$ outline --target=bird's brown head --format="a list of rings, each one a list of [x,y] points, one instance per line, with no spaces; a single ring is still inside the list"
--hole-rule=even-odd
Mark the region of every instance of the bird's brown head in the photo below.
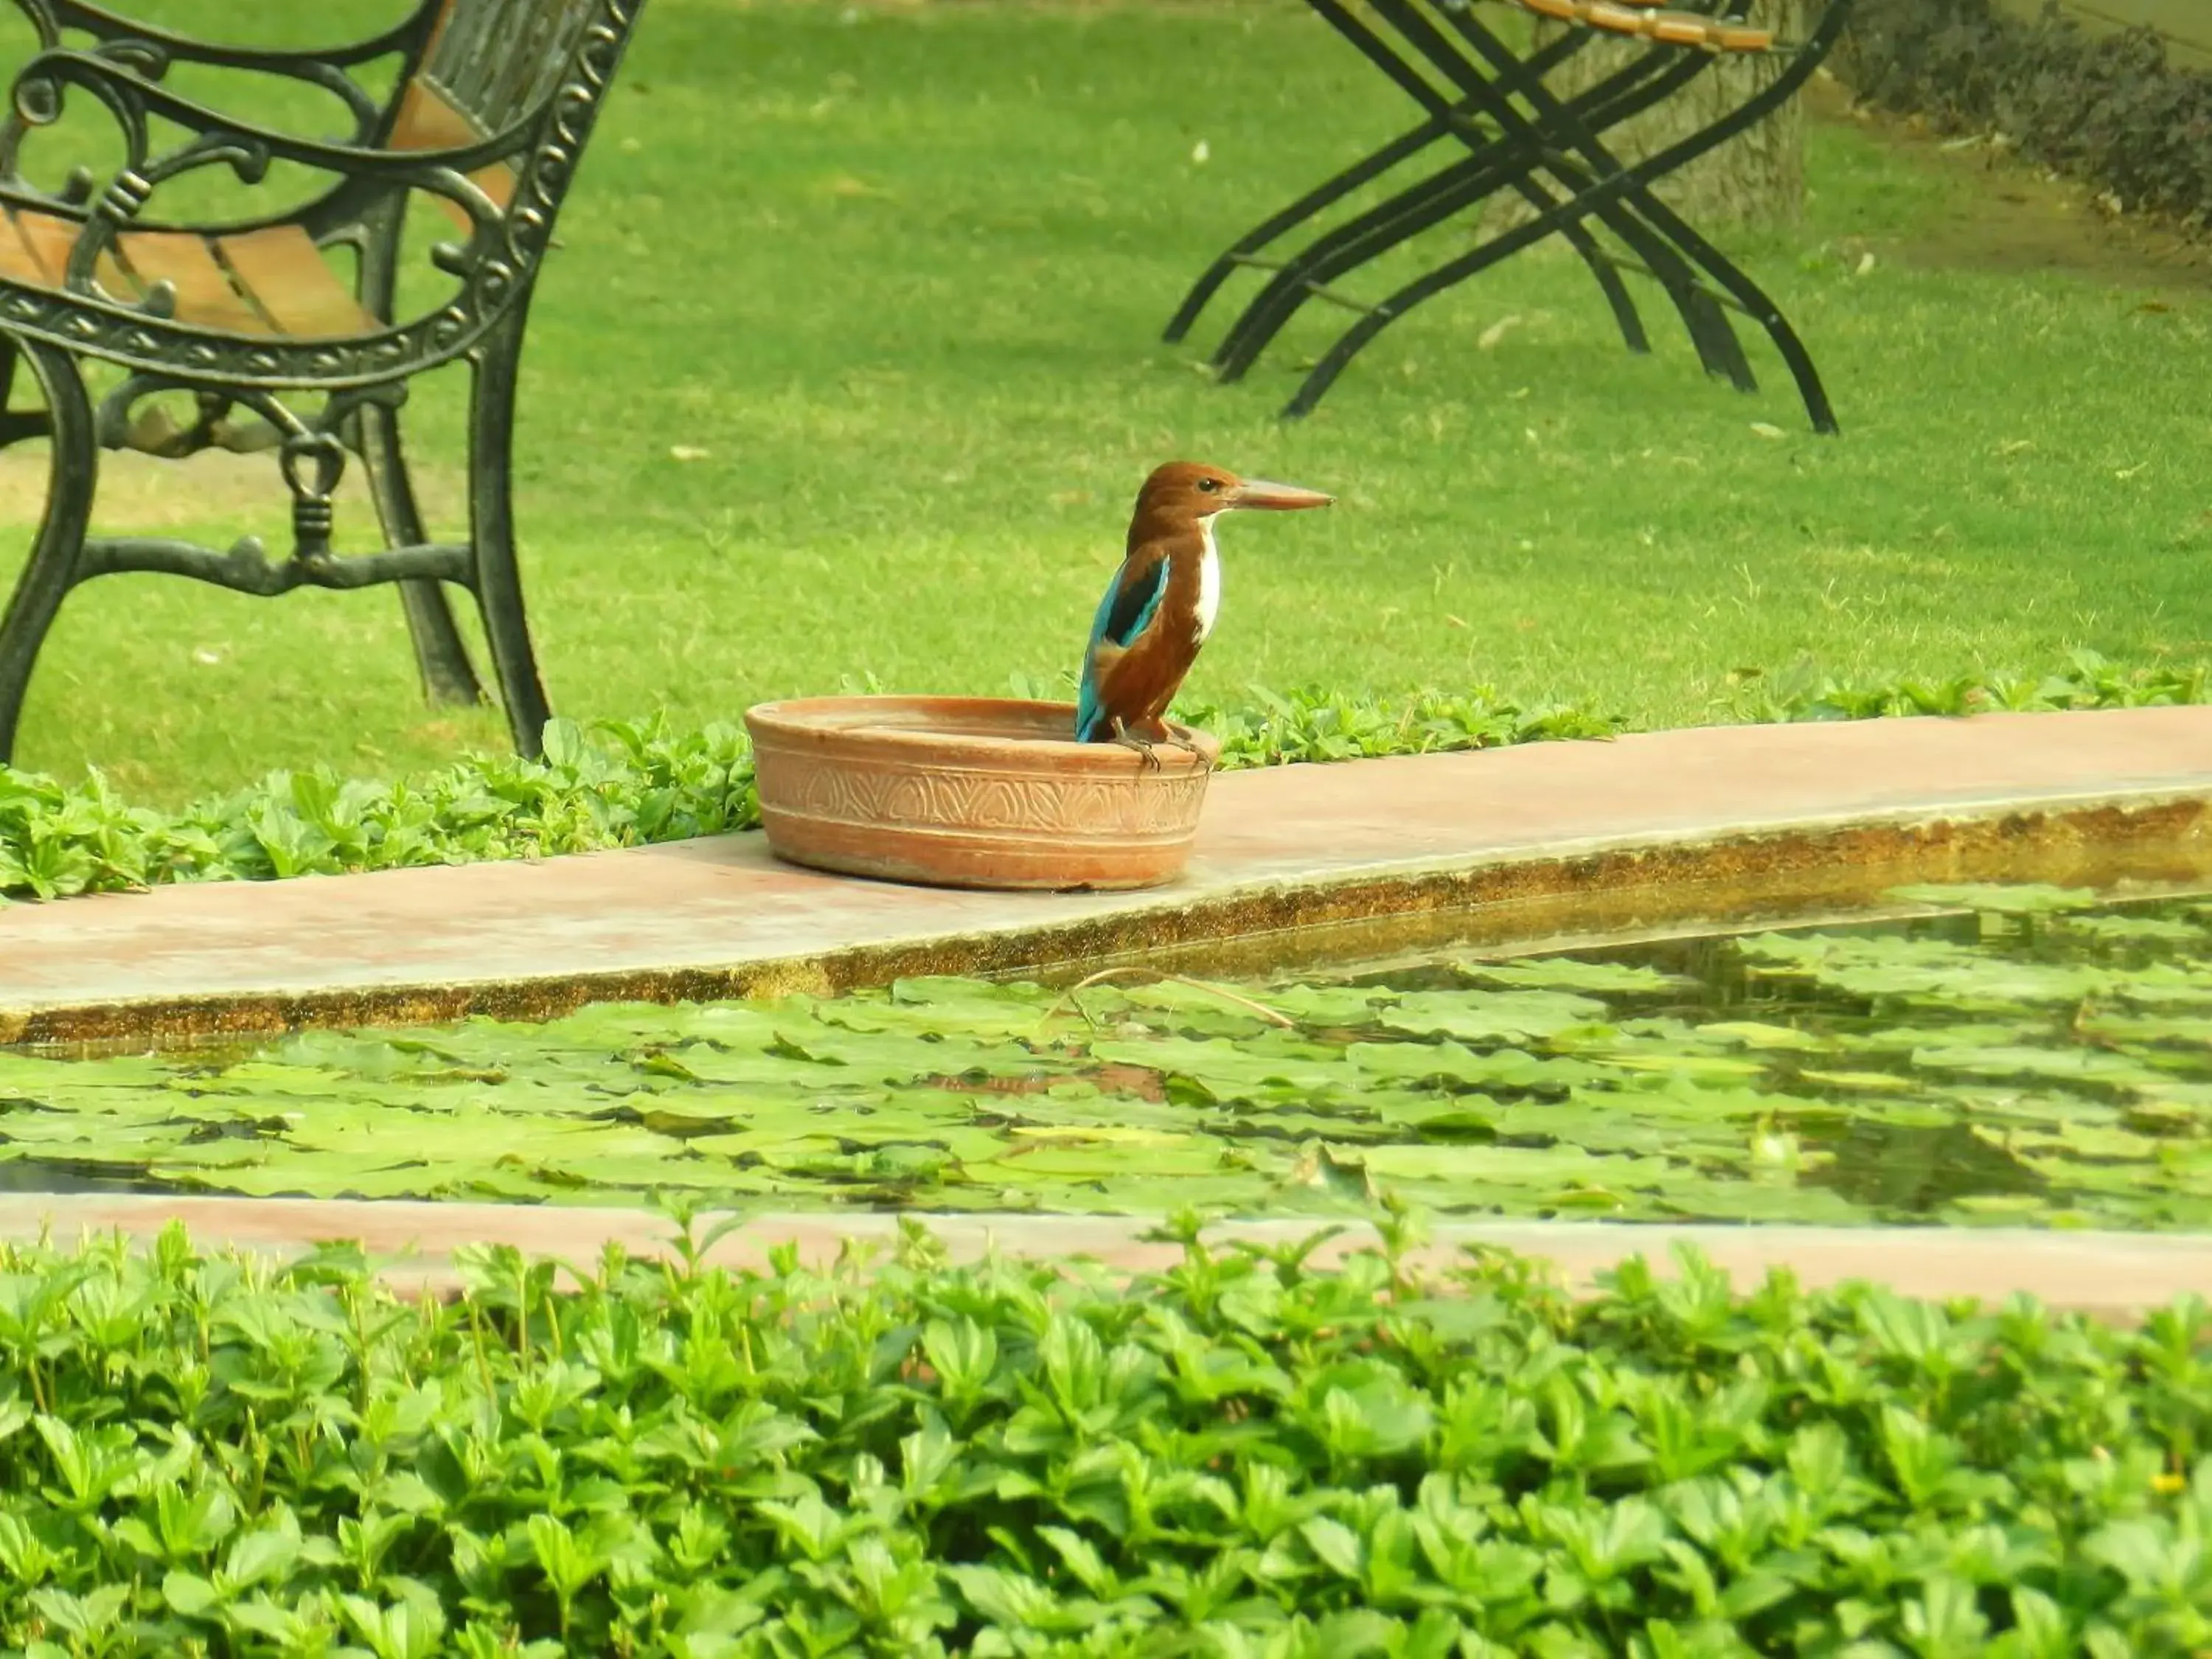
[[[1160,465],[1150,475],[1140,490],[1133,520],[1133,538],[1139,525],[1170,526],[1210,518],[1219,512],[1239,509],[1295,510],[1331,505],[1331,495],[1291,485],[1243,477],[1225,469],[1200,463],[1180,461]]]

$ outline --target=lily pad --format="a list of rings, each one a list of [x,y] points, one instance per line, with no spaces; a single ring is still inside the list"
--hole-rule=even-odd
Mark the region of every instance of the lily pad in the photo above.
[[[1462,1088],[1500,1094],[1543,1092],[1564,1095],[1576,1085],[1598,1077],[1597,1068],[1577,1060],[1542,1059],[1518,1048],[1500,1048],[1478,1053],[1457,1042],[1353,1042],[1343,1053],[1357,1072],[1376,1079],[1402,1084],[1426,1084],[1440,1088]]]
[[[1120,1065],[1152,1068],[1196,1080],[1213,1100],[1259,1100],[1325,1089],[1341,1066],[1341,1050],[1315,1044],[1275,1028],[1246,1041],[1163,1036],[1100,1042],[1091,1046],[1091,1058]]]
[[[1305,1027],[1323,1027],[1340,1030],[1364,1027],[1375,1022],[1379,1006],[1397,1000],[1401,994],[1393,988],[1381,985],[1272,985],[1254,994],[1271,1008]]]
[[[2094,890],[2034,884],[1926,884],[1906,885],[1891,890],[1887,896],[1900,901],[1946,906],[2008,915],[2045,915],[2090,908],[2099,903],[2100,896]]]
[[[1955,1046],[1916,1050],[1913,1064],[1923,1069],[1964,1073],[1984,1077],[2045,1078],[2071,1083],[2139,1085],[2157,1081],[2158,1073],[2124,1055],[2092,1048],[2001,1045],[1984,1048]]]
[[[2148,1227],[2212,1225],[2212,941],[2194,901],[2075,908],[2072,894],[1941,890],[1985,920],[1941,917],[1494,962],[1399,963],[1264,987],[1102,982],[1073,1003],[1040,986],[926,977],[859,996],[587,1008],[544,1026],[477,1019],[419,1031],[308,1032],[272,1042],[85,1060],[0,1051],[0,1158],[15,1190],[45,1179],[153,1190],[634,1204],[660,1189],[738,1204],[1116,1212],[1198,1206],[1218,1213],[1322,1216],[1359,1212],[1387,1195],[1445,1214],[1592,1215],[1613,1219],[2033,1221]],[[1239,995],[1297,1022],[1285,1030]]]
[[[1712,1081],[1733,1080],[1764,1075],[1768,1068],[1765,1061],[1701,1053],[1674,1054],[1643,1049],[1634,1049],[1593,1056],[1601,1064],[1620,1068]]]
[[[1912,1078],[1887,1073],[1864,1071],[1834,1071],[1806,1069],[1797,1073],[1798,1082],[1829,1090],[1888,1094],[1916,1091],[1920,1086]]]
[[[1650,965],[1569,957],[1553,957],[1495,963],[1459,962],[1454,967],[1462,976],[1477,984],[1516,989],[1544,989],[1634,995],[1669,993],[1695,988],[1697,981],[1685,975],[1666,972]]]
[[[1102,1146],[1145,1149],[1187,1146],[1193,1139],[1192,1134],[1115,1125],[1024,1125],[1010,1127],[1006,1133],[1017,1147],[1046,1146]]]
[[[2200,924],[2179,917],[2092,914],[2066,916],[2060,924],[2065,933],[2107,944],[2139,944],[2165,947],[2212,947],[2212,939]]]
[[[1448,1037],[1468,1042],[1520,1043],[1605,1019],[1609,1006],[1595,998],[1559,991],[1524,990],[1491,994],[1413,992],[1382,1011],[1381,1024],[1414,1035]]]
[[[1832,1039],[1799,1027],[1747,1020],[1721,1020],[1706,1023],[1697,1028],[1702,1039],[1763,1050],[1825,1051],[1835,1046]]]
[[[2110,988],[2113,975],[2099,966],[2026,960],[1939,940],[1893,937],[1770,934],[1739,940],[1735,947],[1754,975],[1802,976],[1845,995],[1863,998],[1934,998],[1954,1008],[2072,1002]]]

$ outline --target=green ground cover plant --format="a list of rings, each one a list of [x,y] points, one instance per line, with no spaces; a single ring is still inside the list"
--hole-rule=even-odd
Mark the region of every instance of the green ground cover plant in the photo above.
[[[961,979],[909,979],[875,994],[678,1006],[603,1003],[539,1026],[477,1020],[436,1029],[305,1033],[269,1045],[78,1059],[0,1053],[0,1181],[11,1188],[639,1204],[666,1192],[694,1202],[975,1212],[1347,1215],[1386,1199],[1439,1215],[2190,1229],[2212,1225],[2212,903],[2197,898],[2107,907],[2093,892],[2033,888],[1907,890],[1958,914],[1903,925],[1786,932],[1520,961],[1448,958],[1227,988],[1182,980],[1054,988]]]
[[[654,0],[564,216],[524,363],[520,522],[554,706],[583,722],[664,708],[680,731],[730,720],[757,698],[829,690],[864,666],[900,691],[984,692],[1073,668],[1137,480],[1164,456],[1188,453],[1338,491],[1332,513],[1225,535],[1225,609],[1191,688],[1200,700],[1237,703],[1247,684],[1328,685],[1353,697],[1496,684],[1522,702],[1615,711],[1647,727],[1705,718],[1735,670],[1812,656],[1848,682],[1943,682],[1973,667],[2048,665],[2081,645],[2131,667],[2205,653],[2200,374],[2211,308],[2203,291],[2146,275],[1996,267],[1929,239],[1984,203],[1987,177],[1927,167],[1851,124],[1815,124],[1808,217],[1792,232],[1731,239],[1817,353],[1847,428],[1840,442],[1813,439],[1765,347],[1752,348],[1767,389],[1749,399],[1703,379],[1678,327],[1650,307],[1657,358],[1631,359],[1572,256],[1520,258],[1387,331],[1311,419],[1283,426],[1273,412],[1340,315],[1315,316],[1243,386],[1218,387],[1157,334],[1185,286],[1237,229],[1402,128],[1411,106],[1295,0],[969,7]],[[173,580],[114,578],[74,595],[34,685],[20,761],[69,777],[94,762],[128,798],[173,808],[283,769],[410,776],[502,739],[493,717],[425,713],[388,596],[301,594],[265,605]],[[216,457],[160,472],[116,461],[104,525],[211,538],[282,532],[282,497],[246,492],[266,462]],[[326,37],[394,7],[337,0],[253,14],[252,32]],[[418,410],[435,531],[451,531],[457,498],[437,457],[459,428],[452,404],[426,392]],[[41,486],[34,446],[2,466],[9,582]],[[227,0],[139,0],[138,11],[236,38],[246,27]],[[347,503],[341,544],[371,535],[365,504]]]
[[[396,785],[342,778],[328,767],[272,774],[255,786],[171,813],[125,804],[99,773],[75,786],[0,766],[0,904],[12,896],[45,899],[198,879],[260,879],[602,850],[758,828],[760,820],[748,737],[728,724],[678,732],[659,715],[647,721],[550,722],[542,759],[481,756]],[[1524,709],[1486,690],[1455,698],[1431,692],[1389,702],[1315,690],[1281,694],[1255,688],[1255,703],[1240,709],[1186,706],[1177,711],[1221,737],[1224,769],[1474,749],[1548,738],[1607,737],[1621,729],[1619,720],[1574,708]]]
[[[343,778],[330,767],[271,774],[255,785],[171,812],[127,803],[99,772],[76,785],[0,766],[0,904],[195,880],[256,880],[600,850],[757,828],[749,740],[728,724],[678,732],[663,714],[646,721],[552,722],[542,760],[480,756],[394,784]],[[1253,686],[1249,704],[1231,708],[1185,698],[1176,712],[1221,738],[1223,769],[1465,750],[1530,741],[1605,738],[1627,728],[1622,717],[1575,705],[1525,708],[1486,689],[1457,696],[1431,691],[1390,700],[1311,688],[1282,694]],[[1775,721],[2166,706],[2207,700],[2205,667],[2118,670],[2092,653],[2076,652],[2063,672],[2039,678],[1962,676],[1938,683],[1841,682],[1802,662],[1774,677],[1746,671],[1732,677],[1723,713],[1735,719]],[[1010,689],[1020,696],[1056,696],[1066,690],[1018,677]]]
[[[1744,1294],[1693,1255],[1667,1277],[1632,1261],[1591,1301],[1571,1302],[1512,1257],[1479,1259],[1441,1282],[1405,1271],[1406,1221],[1385,1216],[1387,1246],[1326,1273],[1306,1265],[1312,1241],[1271,1252],[1207,1249],[1189,1222],[1179,1265],[1125,1285],[1079,1266],[947,1265],[911,1231],[893,1259],[742,1273],[697,1267],[698,1234],[671,1263],[606,1255],[568,1289],[555,1266],[497,1248],[467,1252],[457,1301],[398,1299],[341,1247],[289,1267],[199,1250],[176,1228],[143,1253],[114,1242],[0,1251],[0,1639],[32,1659],[188,1654],[375,1659],[577,1653],[720,1659],[832,1655],[1267,1656],[1268,1659],[1690,1659],[1690,1656],[2182,1659],[2212,1642],[2203,1539],[2212,1522],[2212,1310],[2192,1298],[2124,1332],[2015,1299],[1998,1309],[1916,1303],[1869,1286],[1808,1295],[1783,1274]]]

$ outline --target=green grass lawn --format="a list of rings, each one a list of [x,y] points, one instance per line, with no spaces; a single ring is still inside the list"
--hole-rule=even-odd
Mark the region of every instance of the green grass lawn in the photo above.
[[[566,244],[541,284],[525,378],[519,513],[547,683],[561,713],[732,719],[749,702],[872,673],[894,690],[983,692],[1073,668],[1138,479],[1158,459],[1197,457],[1337,491],[1334,512],[1231,526],[1224,619],[1190,686],[1231,700],[1250,682],[1404,689],[1489,684],[1522,698],[1592,700],[1654,725],[1706,720],[1729,670],[1799,658],[1850,674],[2042,669],[2078,643],[2130,663],[2211,649],[2212,409],[2203,375],[2212,298],[2056,274],[1940,268],[1894,252],[1955,217],[1972,179],[1914,162],[1853,127],[1819,128],[1808,224],[1746,250],[1817,353],[1847,433],[1816,440],[1763,339],[1757,398],[1705,380],[1662,301],[1647,307],[1660,353],[1631,359],[1579,265],[1543,252],[1457,290],[1384,333],[1310,420],[1285,426],[1273,413],[1344,313],[1306,319],[1241,386],[1218,387],[1194,366],[1231,313],[1209,315],[1191,349],[1161,346],[1158,328],[1219,244],[1404,122],[1403,100],[1292,0],[1225,0],[1195,7],[857,6],[653,0],[561,228]],[[93,762],[139,795],[170,800],[296,763],[386,774],[501,741],[496,718],[439,716],[420,704],[395,600],[378,593],[252,601],[169,579],[126,577],[82,589],[66,609],[33,685],[18,763],[66,774]],[[124,482],[109,526],[143,514],[223,544],[247,523],[274,531],[279,497],[238,507],[238,468],[194,465]],[[10,583],[41,476],[11,461],[0,501]],[[455,436],[454,408],[425,399],[418,455]],[[351,0],[319,15],[379,15]]]

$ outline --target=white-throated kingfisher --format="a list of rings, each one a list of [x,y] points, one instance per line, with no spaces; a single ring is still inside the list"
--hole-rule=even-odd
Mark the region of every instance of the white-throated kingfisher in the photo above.
[[[1084,665],[1076,723],[1078,741],[1123,743],[1157,767],[1153,747],[1163,741],[1188,750],[1194,746],[1175,737],[1162,718],[1216,622],[1221,594],[1221,575],[1213,523],[1219,513],[1241,509],[1292,510],[1328,506],[1332,496],[1298,487],[1241,477],[1220,467],[1174,461],[1154,470],[1139,494],[1127,534],[1125,556],[1096,612]]]

